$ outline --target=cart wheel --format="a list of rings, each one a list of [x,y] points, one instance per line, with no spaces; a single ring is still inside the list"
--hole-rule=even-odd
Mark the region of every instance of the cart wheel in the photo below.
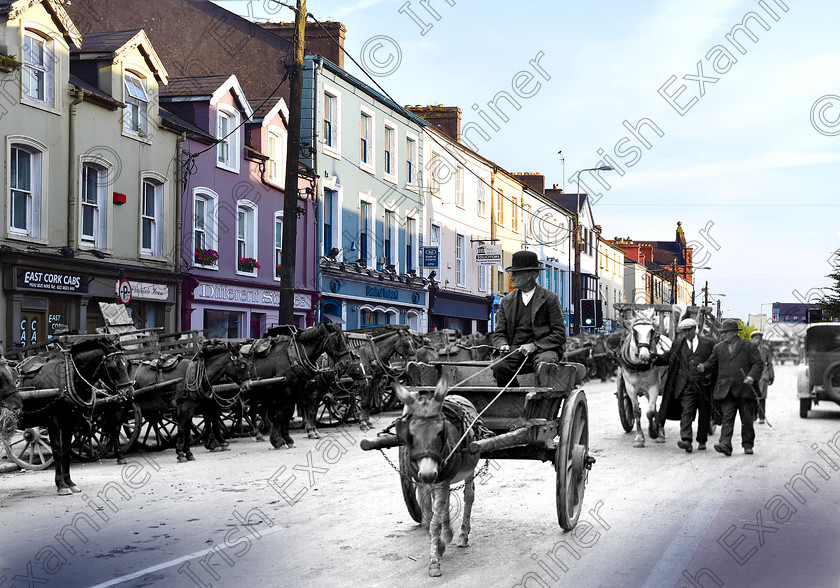
[[[100,441],[100,437],[95,434],[96,421],[89,422],[84,419],[80,419],[75,428],[72,434],[70,452],[73,459],[85,462],[97,461],[104,456],[106,449],[104,445]]]
[[[632,401],[626,391],[623,377],[619,374],[618,379],[616,395],[618,399],[618,406],[620,421],[625,432],[631,432],[635,424],[635,416]]]
[[[160,451],[169,448],[174,447],[177,433],[177,424],[169,413],[154,413],[149,415],[144,415],[139,430],[139,434],[137,440],[141,447],[149,451]]]
[[[581,512],[589,466],[588,409],[585,393],[580,389],[564,401],[561,409],[559,442],[556,452],[556,503],[559,525],[567,531],[575,527]]]
[[[346,392],[330,390],[321,396],[316,411],[316,424],[323,427],[336,426],[347,421],[354,413],[354,408],[357,403],[356,396],[353,392]]]
[[[408,467],[409,459],[407,446],[399,446],[399,461],[400,479],[403,497],[409,513],[413,520],[418,523],[422,523],[422,509],[416,498],[416,484],[410,475]]]
[[[74,432],[71,447],[71,453],[74,458],[83,461],[94,461],[108,457],[114,457],[111,452],[109,423],[98,413],[90,425],[83,421]],[[130,410],[126,410],[123,421],[120,425],[118,430],[120,450],[123,455],[132,449],[140,433],[138,425],[141,421],[140,406],[136,403],[132,403]]]
[[[36,426],[24,429],[16,429],[8,439],[3,439],[3,446],[9,459],[23,469],[34,470],[41,470],[50,467],[53,463],[53,455],[49,440],[47,429]]]

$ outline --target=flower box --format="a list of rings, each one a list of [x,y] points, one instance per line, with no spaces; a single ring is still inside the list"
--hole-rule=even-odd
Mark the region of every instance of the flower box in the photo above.
[[[281,276],[281,265],[277,264],[275,267],[275,276],[276,278],[280,278]]]
[[[195,248],[194,255],[194,260],[196,264],[206,266],[216,266],[219,259],[219,254],[216,250],[210,249]]]
[[[261,264],[254,258],[249,257],[245,258],[241,257],[238,260],[238,267],[239,271],[248,272],[253,272],[254,269],[261,269]]]

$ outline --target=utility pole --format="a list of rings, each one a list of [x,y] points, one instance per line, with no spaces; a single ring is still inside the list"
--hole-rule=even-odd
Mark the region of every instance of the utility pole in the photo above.
[[[574,321],[573,335],[577,335],[580,333],[581,317],[580,301],[581,297],[581,270],[580,247],[580,231],[579,212],[576,212],[574,220],[573,245],[574,245],[574,264],[573,287]],[[575,195],[579,198],[579,194]]]
[[[709,292],[708,281],[705,281],[704,296],[704,307],[708,306],[709,302],[708,295],[709,297]]]
[[[279,304],[279,325],[294,324],[294,291],[297,225],[298,172],[300,149],[300,116],[304,54],[306,11],[306,0],[297,0],[294,41],[294,58],[289,77],[290,85],[289,122],[287,132],[288,137],[284,196],[280,291]]]
[[[674,257],[672,270],[671,299],[671,304],[677,304],[676,290],[677,284],[677,261]]]

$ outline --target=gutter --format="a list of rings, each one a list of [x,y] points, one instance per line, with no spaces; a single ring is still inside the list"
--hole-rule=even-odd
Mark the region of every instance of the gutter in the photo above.
[[[183,200],[183,175],[182,146],[186,139],[186,132],[181,132],[178,136],[176,142],[176,174],[175,183],[176,205],[175,228],[173,259],[174,266],[173,269],[177,275],[182,271],[183,263],[183,254],[182,235],[183,229],[182,222]],[[175,296],[175,307],[176,313],[177,329],[181,330],[183,326],[183,322],[182,280],[177,282]]]

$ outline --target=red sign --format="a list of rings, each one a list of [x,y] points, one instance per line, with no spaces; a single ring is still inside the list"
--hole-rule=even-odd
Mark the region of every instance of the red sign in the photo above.
[[[132,296],[132,290],[131,285],[129,281],[124,279],[119,282],[118,290],[117,294],[120,302],[127,306],[131,302]]]

